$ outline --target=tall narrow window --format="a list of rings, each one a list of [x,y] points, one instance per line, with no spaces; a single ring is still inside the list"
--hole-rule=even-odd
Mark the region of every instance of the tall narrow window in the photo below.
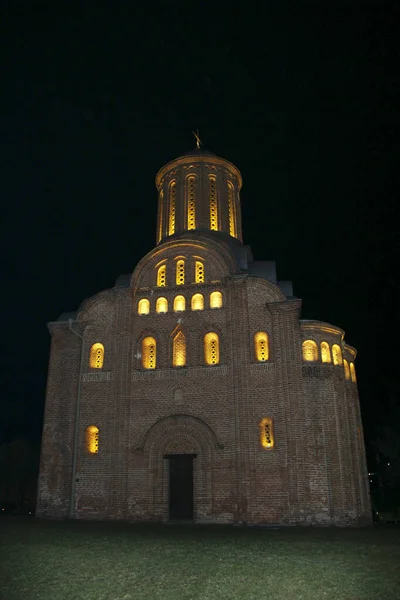
[[[205,335],[204,340],[204,347],[205,361],[207,365],[214,365],[219,364],[220,357],[219,356],[220,352],[219,351],[219,338],[218,333],[210,332]]]
[[[262,362],[266,362],[269,358],[269,351],[268,334],[265,332],[259,332],[254,335],[255,354],[257,361]]]
[[[204,298],[202,294],[196,294],[192,296],[191,303],[191,309],[194,311],[199,310],[203,310],[204,308]]]
[[[142,364],[143,368],[148,369],[156,369],[156,340],[152,337],[145,337],[142,342]]]
[[[145,315],[149,314],[150,308],[150,303],[148,299],[143,298],[143,299],[140,300],[138,304],[138,314],[141,315]]]
[[[209,198],[210,220],[210,229],[216,231],[218,230],[218,219],[217,196],[217,184],[215,175],[209,175]]]
[[[210,308],[221,308],[222,306],[222,296],[221,292],[217,291],[210,293]]]
[[[89,363],[91,368],[95,368],[99,369],[103,368],[104,358],[104,347],[102,343],[96,343],[91,346]]]
[[[185,311],[186,306],[185,297],[181,295],[179,295],[174,298],[173,311],[176,312]]]
[[[180,331],[176,335],[173,340],[173,366],[186,366],[186,342],[184,334]]]
[[[340,346],[336,344],[335,343],[332,347],[333,364],[341,366],[343,362],[342,356],[342,352]]]
[[[159,195],[159,212],[158,231],[157,241],[158,243],[161,239],[163,234],[163,209],[164,191],[165,190],[161,189]]]
[[[196,178],[194,175],[190,175],[186,178],[187,192],[187,227],[189,231],[195,229],[195,186]]]
[[[161,297],[157,299],[156,304],[156,312],[159,313],[164,313],[168,312],[168,302],[166,298],[162,297]]]
[[[157,286],[161,287],[166,286],[166,264],[164,264],[160,266],[157,271]]]
[[[302,352],[303,360],[308,361],[317,361],[318,359],[318,347],[315,341],[311,340],[305,340],[302,345]]]
[[[195,260],[195,282],[198,283],[202,283],[205,281],[204,266],[203,262]]]
[[[93,454],[98,453],[99,449],[99,430],[96,426],[92,425],[86,428],[86,448],[89,453]]]
[[[272,419],[266,417],[261,420],[259,424],[260,436],[260,442],[262,447],[266,449],[274,448],[274,443],[273,428]]]
[[[355,367],[353,362],[350,363],[350,367],[351,381],[354,383],[356,383],[356,376]]]
[[[325,341],[322,341],[320,346],[321,350],[321,359],[323,363],[330,363],[332,362],[330,348],[329,344]]]
[[[344,367],[345,379],[348,380],[350,379],[350,373],[349,364],[347,360],[345,359],[344,358],[343,363]]]
[[[185,282],[185,261],[183,260],[178,260],[176,264],[176,284],[179,285],[183,285]]]
[[[235,217],[234,194],[234,188],[232,183],[229,181],[227,182],[228,194],[228,210],[229,224],[230,236],[236,237]]]
[[[173,235],[175,232],[175,226],[176,204],[176,181],[174,180],[169,183],[169,235]]]

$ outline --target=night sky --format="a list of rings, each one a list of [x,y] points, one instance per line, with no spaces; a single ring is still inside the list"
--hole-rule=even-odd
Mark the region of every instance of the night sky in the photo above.
[[[361,405],[367,440],[374,437],[376,424],[385,414],[398,372],[399,300],[399,241],[397,220],[399,125],[399,9],[387,2],[299,2],[297,8],[283,2],[260,2],[260,7],[219,2],[46,2],[2,0],[1,6],[2,38],[1,131],[2,266],[0,442],[23,435],[33,442],[40,441],[50,341],[46,323],[57,319],[62,312],[76,310],[84,299],[112,285],[120,274],[129,273],[155,243],[157,195],[153,180],[160,166],[195,146],[192,130],[198,128],[205,148],[233,162],[241,170],[244,182],[241,195],[244,238],[257,260],[276,260],[279,280],[292,279],[295,295],[303,299],[302,317],[320,319],[344,328],[347,342],[358,349],[357,369]]]

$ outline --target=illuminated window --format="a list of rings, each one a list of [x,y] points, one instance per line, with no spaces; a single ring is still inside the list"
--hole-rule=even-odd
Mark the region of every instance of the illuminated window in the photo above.
[[[321,359],[323,363],[330,363],[332,362],[330,348],[329,344],[325,341],[322,341],[320,346],[321,348]]]
[[[344,367],[345,379],[348,380],[350,379],[350,373],[349,364],[347,360],[345,359],[344,358],[343,363]]]
[[[302,352],[303,360],[308,361],[317,361],[318,359],[318,348],[316,342],[312,340],[305,340],[302,345]]]
[[[163,205],[164,193],[163,189],[160,190],[159,199],[159,216],[158,237],[157,241],[159,242],[160,241],[162,237],[163,219]]]
[[[150,303],[148,299],[141,299],[138,304],[138,314],[141,315],[145,315],[149,314],[150,308]]]
[[[166,286],[166,265],[164,264],[159,267],[157,271],[157,286],[161,287]]]
[[[189,231],[195,229],[195,181],[196,179],[194,175],[189,175],[186,180],[187,190],[187,217],[188,221],[187,225]]]
[[[207,365],[214,365],[219,364],[219,338],[217,333],[210,332],[205,335],[204,340],[204,347],[205,361]]]
[[[176,181],[174,180],[169,183],[169,235],[173,235],[175,232],[175,225],[176,203]]]
[[[179,295],[174,298],[173,311],[176,312],[185,311],[185,300],[184,296],[180,295]]]
[[[176,284],[179,285],[183,285],[185,282],[185,261],[183,260],[178,260],[176,264]]]
[[[341,366],[343,362],[342,356],[342,352],[340,346],[336,344],[335,343],[332,347],[333,364]]]
[[[356,376],[355,367],[353,362],[351,362],[350,365],[351,381],[354,383],[356,383]]]
[[[194,310],[203,310],[204,308],[204,298],[202,294],[196,294],[192,296],[191,303],[191,309]]]
[[[203,283],[205,280],[204,268],[204,264],[201,262],[196,260],[195,263],[195,282],[198,283]]]
[[[217,291],[210,293],[210,308],[221,308],[222,306],[222,296],[221,292]]]
[[[96,426],[92,425],[86,428],[86,447],[88,452],[92,454],[98,453],[99,449],[99,430]]]
[[[90,367],[93,368],[101,369],[103,367],[104,359],[104,346],[100,343],[96,343],[91,346],[90,353]]]
[[[210,215],[210,229],[217,231],[218,229],[218,220],[217,197],[217,192],[216,177],[210,174],[209,179],[209,193]]]
[[[157,299],[156,304],[156,312],[159,313],[164,313],[168,312],[168,302],[166,298],[162,297],[161,297]]]
[[[274,448],[274,439],[273,432],[272,419],[266,417],[261,420],[259,424],[260,436],[260,442],[262,447],[266,449]]]
[[[229,224],[230,236],[236,237],[235,219],[234,196],[234,188],[232,183],[229,181],[227,182],[228,190],[228,208]]]
[[[145,337],[142,342],[142,364],[143,368],[148,369],[156,369],[156,340],[152,337]]]
[[[269,351],[268,336],[266,332],[259,332],[255,334],[254,339],[255,351],[256,359],[260,362],[266,362],[269,358]]]
[[[184,334],[180,331],[176,335],[173,340],[173,366],[186,366],[186,342]]]

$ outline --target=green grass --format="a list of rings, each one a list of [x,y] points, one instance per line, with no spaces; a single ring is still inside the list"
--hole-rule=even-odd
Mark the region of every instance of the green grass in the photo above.
[[[19,517],[1,517],[0,522],[0,599],[5,600],[140,600],[198,600],[242,599],[273,600],[393,600],[400,599],[400,527],[353,530],[327,529],[266,529],[200,526],[137,525],[84,522],[51,522]]]

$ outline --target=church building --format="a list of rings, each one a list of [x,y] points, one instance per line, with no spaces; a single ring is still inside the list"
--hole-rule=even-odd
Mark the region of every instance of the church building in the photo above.
[[[119,277],[112,289],[107,289],[84,301],[76,313],[63,313],[57,321],[49,323],[51,344],[36,513],[38,517],[161,522],[187,519],[196,523],[359,526],[371,524],[369,486],[355,368],[356,350],[345,342],[343,329],[325,322],[300,319],[301,300],[294,296],[291,281],[278,281],[274,262],[254,260],[250,247],[243,244],[240,199],[241,173],[232,163],[198,147],[163,166],[155,178],[158,197],[156,245],[137,265],[131,274]]]

